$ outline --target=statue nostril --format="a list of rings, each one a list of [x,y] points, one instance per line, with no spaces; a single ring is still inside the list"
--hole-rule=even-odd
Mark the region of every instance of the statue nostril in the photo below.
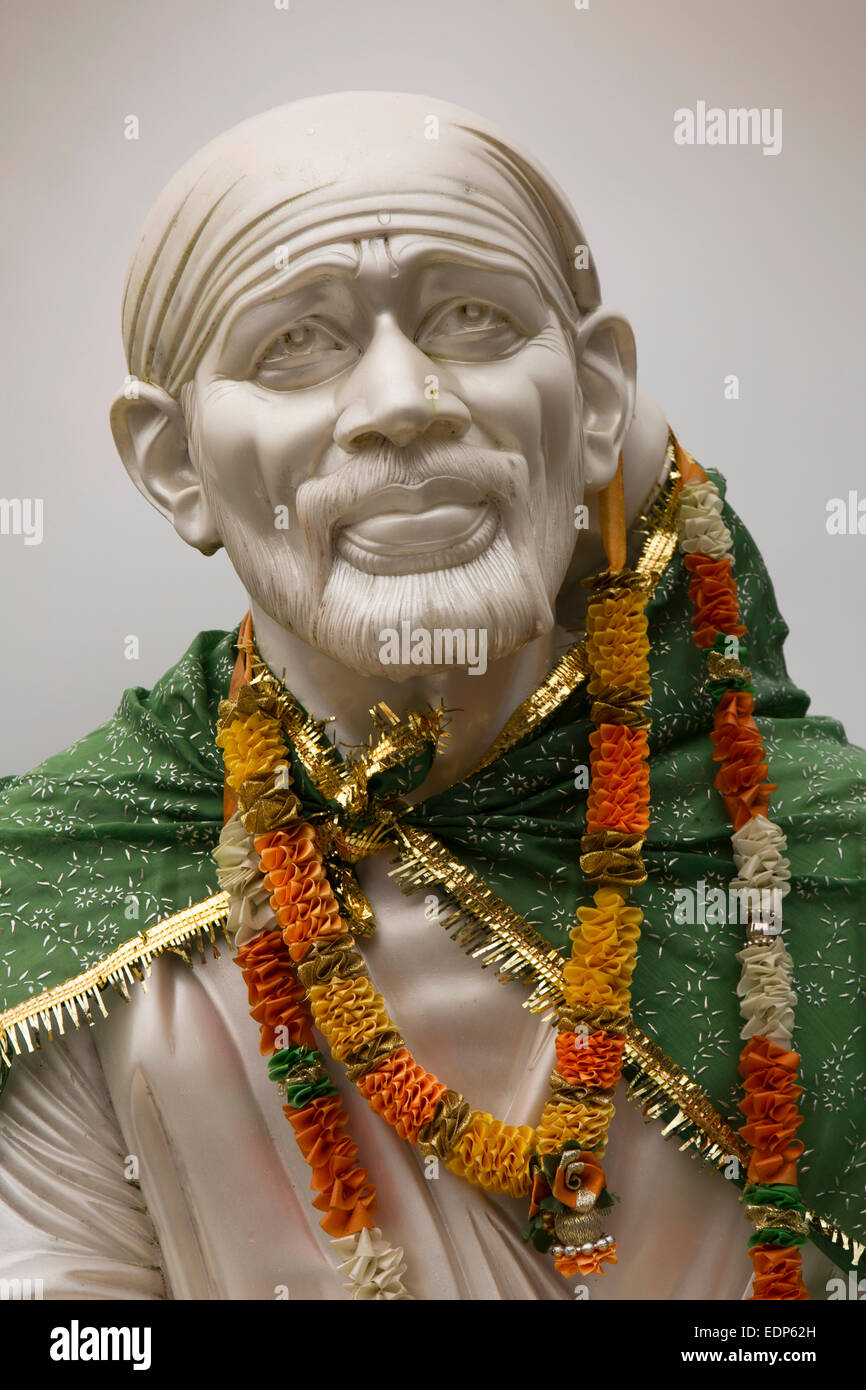
[[[382,447],[384,441],[384,437],[381,433],[373,431],[367,431],[353,437],[349,446],[353,452],[362,453],[371,452]]]

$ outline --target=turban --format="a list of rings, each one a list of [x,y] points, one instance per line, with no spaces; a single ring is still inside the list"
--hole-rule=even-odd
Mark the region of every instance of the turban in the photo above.
[[[581,227],[563,192],[532,156],[518,147],[490,122],[464,109],[426,96],[362,91],[312,97],[269,110],[228,130],[198,152],[169,182],[149,213],[129,270],[124,295],[122,328],[129,373],[176,393],[194,374],[201,356],[220,325],[254,295],[276,291],[299,257],[341,241],[404,232],[454,238],[520,259],[546,299],[569,325],[600,303],[598,282],[588,249],[582,259],[574,253],[585,244]]]

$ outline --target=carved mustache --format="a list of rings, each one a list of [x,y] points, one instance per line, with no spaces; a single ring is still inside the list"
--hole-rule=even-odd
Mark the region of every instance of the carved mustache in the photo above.
[[[528,464],[518,452],[489,449],[455,441],[425,446],[379,448],[355,455],[336,471],[307,480],[296,489],[297,516],[309,544],[316,550],[323,546],[330,553],[334,529],[347,518],[376,512],[376,494],[403,491],[412,510],[409,494],[418,493],[426,506],[448,501],[496,500],[507,511],[517,502],[528,502],[529,491]]]

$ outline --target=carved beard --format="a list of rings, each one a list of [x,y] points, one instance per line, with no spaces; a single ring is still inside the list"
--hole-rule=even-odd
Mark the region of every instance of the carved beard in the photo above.
[[[254,533],[222,507],[205,460],[197,460],[198,472],[228,556],[248,594],[277,622],[337,662],[357,672],[398,680],[445,669],[434,664],[382,664],[382,633],[409,624],[411,630],[460,629],[486,633],[487,661],[502,658],[554,626],[553,604],[574,547],[573,511],[580,498],[580,467],[556,468],[556,480],[541,475],[533,489],[526,460],[516,453],[485,449],[455,442],[399,447],[386,446],[355,455],[336,472],[308,479],[298,486],[294,501],[297,522],[289,529]],[[469,561],[419,573],[379,574],[359,570],[334,549],[339,518],[371,493],[393,484],[411,485],[442,475],[466,479],[495,504],[500,525],[487,548]]]

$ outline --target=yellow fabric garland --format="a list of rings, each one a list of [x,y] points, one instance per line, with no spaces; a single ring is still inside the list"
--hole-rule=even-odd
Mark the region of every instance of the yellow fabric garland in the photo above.
[[[384,999],[375,989],[370,979],[364,974],[349,979],[333,976],[327,983],[312,986],[308,993],[308,1000],[315,1023],[327,1040],[335,1060],[342,1062],[360,1047],[396,1027],[387,1012]]]
[[[216,743],[223,751],[228,784],[237,794],[249,778],[268,776],[289,754],[277,721],[255,709],[246,715],[236,715],[217,734]]]
[[[578,923],[570,934],[573,945],[572,957],[563,967],[565,1004],[627,1009],[630,1001],[630,983],[636,960],[636,948],[643,916],[641,908],[627,906],[624,896],[616,889],[603,887],[594,894],[595,907],[581,907],[577,909]]]
[[[608,1127],[615,1113],[614,1103],[609,1100],[599,1100],[592,1102],[578,1101],[549,1101],[545,1106],[536,1134],[536,1150],[543,1155],[555,1153],[569,1146],[595,1150],[599,1156],[604,1156]]]
[[[530,1188],[529,1162],[536,1138],[535,1131],[529,1126],[511,1126],[498,1121],[489,1113],[473,1111],[469,1125],[460,1137],[446,1166],[449,1170],[488,1190],[518,1198],[527,1194]]]

